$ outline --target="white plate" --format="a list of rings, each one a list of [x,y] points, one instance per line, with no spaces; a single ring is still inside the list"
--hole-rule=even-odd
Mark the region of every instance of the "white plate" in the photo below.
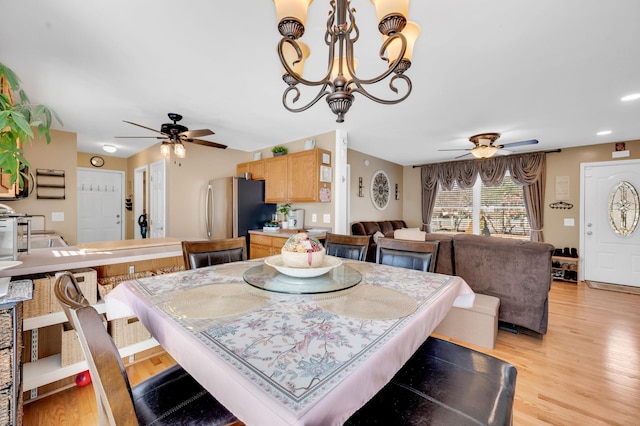
[[[1,270],[17,266],[22,264],[24,262],[20,261],[0,261],[0,270]]]
[[[266,258],[264,262],[269,266],[273,267],[279,272],[289,276],[303,278],[314,277],[319,276],[328,272],[332,269],[342,264],[342,260],[337,257],[325,255],[322,266],[315,268],[293,268],[285,266],[280,255],[277,255]]]

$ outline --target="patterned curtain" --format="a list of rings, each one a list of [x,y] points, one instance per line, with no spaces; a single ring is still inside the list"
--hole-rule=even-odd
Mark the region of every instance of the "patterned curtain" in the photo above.
[[[438,189],[438,183],[446,190],[451,190],[456,182],[461,189],[472,188],[478,175],[484,184],[488,186],[495,186],[501,183],[508,168],[514,182],[523,186],[524,203],[531,228],[530,240],[535,241],[543,241],[543,207],[545,186],[546,156],[544,152],[533,153],[494,157],[480,160],[469,160],[431,164],[422,166],[421,171],[422,193],[422,214],[423,230],[431,233],[431,219]]]

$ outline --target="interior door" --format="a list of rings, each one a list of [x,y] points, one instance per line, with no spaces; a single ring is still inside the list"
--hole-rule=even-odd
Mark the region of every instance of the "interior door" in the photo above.
[[[624,190],[626,201],[621,202],[619,188],[621,182],[627,182],[635,191],[640,192],[640,160],[629,160],[581,164],[581,204],[582,216],[581,225],[582,279],[622,285],[640,286],[640,228],[640,223],[636,224],[634,230],[626,235],[620,230],[620,211],[624,212],[624,220],[627,230],[633,226],[633,217],[638,211],[638,206],[633,207],[633,189]]]
[[[124,172],[119,171],[97,170],[79,168],[77,177],[78,187],[78,243],[102,241],[109,241],[120,240],[124,238],[123,207],[123,194]]]
[[[160,238],[166,236],[166,169],[164,159],[150,164],[150,197],[149,201],[150,205],[149,212],[149,238]]]

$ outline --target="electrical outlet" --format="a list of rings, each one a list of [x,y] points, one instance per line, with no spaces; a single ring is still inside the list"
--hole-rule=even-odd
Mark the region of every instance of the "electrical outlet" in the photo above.
[[[323,223],[325,223],[326,224],[331,222],[331,215],[329,214],[323,214]]]
[[[316,223],[317,221],[317,214],[315,213],[314,212],[311,216],[311,221],[312,223]]]
[[[134,274],[135,272],[135,267],[134,265],[130,265],[129,268],[129,274]]]

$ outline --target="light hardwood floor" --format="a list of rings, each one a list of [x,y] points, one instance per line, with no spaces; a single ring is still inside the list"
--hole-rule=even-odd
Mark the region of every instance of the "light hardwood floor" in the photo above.
[[[500,330],[495,350],[472,347],[510,362],[516,366],[518,371],[514,412],[514,425],[640,425],[640,296],[588,288],[584,283],[574,284],[554,281],[550,294],[549,331],[543,338],[522,333],[514,334]],[[25,407],[24,425],[96,425],[95,401],[91,386],[73,388],[28,404]],[[148,376],[172,364],[173,360],[164,353],[128,367],[131,382],[136,383]]]

